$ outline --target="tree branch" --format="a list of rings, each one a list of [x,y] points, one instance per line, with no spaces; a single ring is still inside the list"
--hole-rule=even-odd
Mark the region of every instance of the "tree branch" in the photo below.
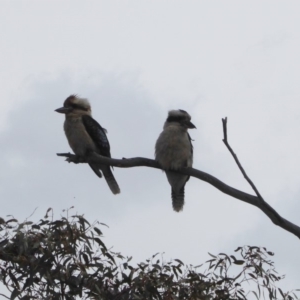
[[[245,171],[239,161],[236,154],[234,152],[230,146],[228,142],[227,135],[227,117],[224,119],[222,119],[223,127],[224,138],[223,141],[226,146],[233,157],[243,175],[246,180],[250,185],[260,200],[264,201],[262,197],[256,187],[251,180],[247,175]]]
[[[245,171],[238,159],[237,156],[229,145],[227,135],[227,117],[224,119],[222,119],[223,127],[224,138],[223,141],[226,146],[233,157],[235,161],[243,175],[246,180],[250,185],[256,194],[259,201],[259,208],[264,211],[263,209],[264,209],[271,212],[273,216],[271,219],[273,222],[275,224],[282,227],[281,224],[282,223],[286,220],[281,217],[263,198],[254,184],[248,176]]]
[[[229,186],[215,177],[209,174],[193,168],[183,168],[177,171],[172,171],[197,178],[210,184],[222,192],[232,197],[240,200],[257,207],[265,213],[271,220],[274,224],[295,235],[300,239],[300,227],[283,218],[266,202],[264,200],[253,183],[247,175],[240,163],[236,155],[228,144],[227,135],[227,118],[222,119],[223,125],[224,138],[223,141],[234,158],[239,168],[247,181],[251,186],[257,196],[254,196]],[[117,159],[105,157],[92,152],[88,157],[79,157],[70,153],[57,153],[58,156],[67,157],[66,161],[76,163],[95,163],[109,165],[121,168],[142,167],[149,167],[163,170],[157,161],[150,159],[141,157]]]

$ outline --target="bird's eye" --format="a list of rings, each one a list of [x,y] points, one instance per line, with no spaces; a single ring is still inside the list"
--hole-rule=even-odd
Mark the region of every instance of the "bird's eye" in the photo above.
[[[167,118],[167,122],[175,122],[182,123],[183,120],[184,122],[184,117],[180,116],[170,116]]]

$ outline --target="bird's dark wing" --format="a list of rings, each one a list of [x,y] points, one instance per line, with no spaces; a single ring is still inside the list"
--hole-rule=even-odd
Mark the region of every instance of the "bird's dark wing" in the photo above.
[[[86,115],[82,116],[82,121],[84,125],[87,132],[90,136],[96,145],[100,154],[107,157],[111,157],[110,150],[110,146],[105,131],[105,129],[101,127],[101,125],[90,116]]]
[[[188,138],[191,146],[191,154],[193,157],[193,149],[192,140],[189,134],[190,133],[186,133],[188,134]],[[186,181],[187,182],[190,178],[190,177],[189,175]],[[184,193],[184,190],[183,191]]]
[[[190,142],[191,148],[191,153],[193,156],[193,149],[192,140],[189,134],[190,133],[186,133],[188,134],[188,138]]]

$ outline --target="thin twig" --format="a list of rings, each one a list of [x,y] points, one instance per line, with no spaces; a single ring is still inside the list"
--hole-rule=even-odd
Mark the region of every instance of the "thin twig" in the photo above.
[[[235,161],[243,175],[246,180],[250,185],[256,194],[259,200],[259,205],[258,207],[262,209],[266,209],[271,212],[274,217],[272,220],[275,224],[281,226],[280,224],[283,222],[283,218],[265,201],[252,181],[248,176],[245,171],[238,159],[237,156],[229,145],[227,135],[227,117],[224,119],[222,119],[223,127],[224,138],[223,141],[226,146],[233,157]]]
[[[30,216],[25,219],[27,220],[28,219],[34,214],[38,207],[36,207]]]
[[[222,119],[223,127],[224,138],[223,141],[226,146],[233,157],[243,175],[246,180],[250,185],[254,191],[257,196],[263,201],[264,201],[261,195],[254,184],[248,176],[239,161],[236,154],[234,152],[230,146],[228,142],[227,135],[227,117],[224,119]]]

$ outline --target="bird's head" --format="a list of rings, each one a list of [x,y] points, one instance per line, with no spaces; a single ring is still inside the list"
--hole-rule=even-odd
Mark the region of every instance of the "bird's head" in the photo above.
[[[88,100],[84,98],[81,98],[75,95],[70,95],[64,102],[64,106],[55,110],[56,112],[61,113],[68,115],[75,115],[73,116],[80,115],[91,115],[91,108],[90,104]]]
[[[167,121],[166,119],[165,126],[172,125],[179,125],[187,129],[192,129],[197,127],[191,122],[191,116],[185,111],[180,109],[178,110],[173,110],[169,111]]]

